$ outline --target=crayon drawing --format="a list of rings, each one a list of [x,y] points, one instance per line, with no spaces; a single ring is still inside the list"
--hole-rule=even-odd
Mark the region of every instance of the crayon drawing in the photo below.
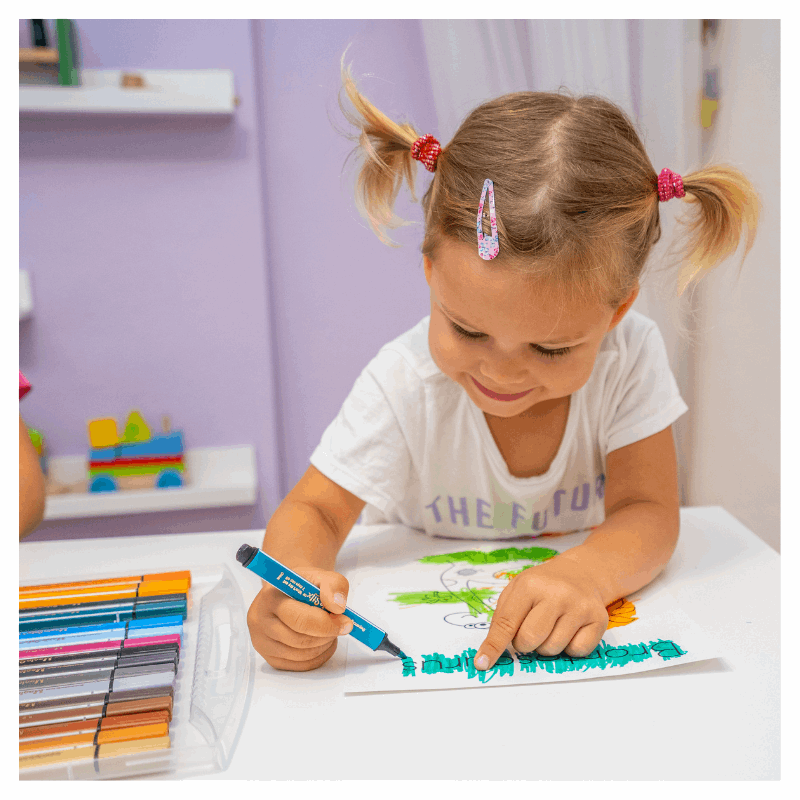
[[[501,592],[517,574],[536,567],[586,539],[588,532],[561,536],[546,547],[530,545],[530,541],[497,547],[497,543],[471,542],[469,550],[448,549],[444,540],[411,534],[402,531],[387,540],[385,550],[370,543],[370,556],[362,559],[348,576],[350,583],[349,599],[370,621],[382,628],[409,657],[401,661],[348,643],[345,692],[402,691],[561,681],[645,671],[714,657],[718,654],[707,647],[703,634],[664,588],[645,587],[630,598],[621,598],[608,606],[609,623],[602,640],[585,659],[515,652],[511,645],[489,671],[476,670],[472,661],[489,628]]]

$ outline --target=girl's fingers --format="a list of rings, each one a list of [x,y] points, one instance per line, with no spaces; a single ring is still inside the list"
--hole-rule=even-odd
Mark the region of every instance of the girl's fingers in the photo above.
[[[327,640],[316,646],[302,649],[291,647],[279,641],[271,639],[267,636],[263,636],[258,643],[263,653],[268,654],[269,659],[278,659],[300,663],[313,661],[330,650],[331,646],[335,644],[336,640]]]
[[[473,663],[476,669],[485,670],[493,666],[496,661],[516,635],[530,608],[530,603],[527,599],[521,598],[514,591],[514,585],[510,584],[500,596],[488,633],[475,656]]]
[[[573,616],[566,615],[561,617],[557,620],[549,633],[535,648],[540,655],[547,656],[554,656],[563,652],[573,639],[577,632],[582,629],[582,625],[584,621]]]
[[[608,626],[608,618],[601,621],[590,623],[582,627],[577,631],[568,645],[564,648],[564,652],[571,657],[585,657],[591,654],[600,641]]]
[[[273,668],[288,671],[309,671],[317,668],[329,660],[335,651],[337,644],[337,640],[334,640],[327,649],[310,660],[304,661],[297,661],[284,658],[280,656],[264,655],[265,659]]]
[[[265,638],[273,640],[293,649],[304,650],[317,648],[329,645],[337,636],[314,636],[300,633],[292,629],[276,616],[271,615],[262,621],[260,632]]]
[[[523,621],[513,641],[513,645],[518,652],[531,652],[535,650],[541,652],[540,646],[552,635],[554,628],[558,626],[560,612],[557,607],[544,601],[539,603],[531,610]],[[565,643],[571,640],[568,638]]]
[[[290,629],[300,634],[311,637],[334,637],[349,632],[352,628],[352,620],[339,614],[331,614],[319,608],[309,606],[287,597],[284,597],[276,602],[273,609],[274,615]]]

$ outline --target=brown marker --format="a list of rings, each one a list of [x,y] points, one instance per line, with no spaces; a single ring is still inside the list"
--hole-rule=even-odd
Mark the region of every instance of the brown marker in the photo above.
[[[19,740],[46,738],[84,733],[91,733],[125,727],[132,727],[151,724],[166,723],[170,721],[169,711],[160,711],[104,717],[97,717],[69,722],[61,722],[23,727],[19,729]]]
[[[58,721],[68,722],[89,718],[165,710],[172,715],[173,697],[172,687],[153,687],[155,688],[113,692],[101,697],[90,695],[62,700],[33,701],[19,705],[19,726],[49,724]]]
[[[38,751],[55,750],[60,750],[93,744],[100,745],[117,742],[163,737],[168,735],[168,723],[164,722],[149,725],[119,728],[95,732],[68,735],[22,741],[19,745],[20,755]]]

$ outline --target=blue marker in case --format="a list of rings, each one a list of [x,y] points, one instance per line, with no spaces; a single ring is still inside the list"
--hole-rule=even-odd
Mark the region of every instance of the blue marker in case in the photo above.
[[[241,564],[288,596],[308,605],[324,608],[321,601],[319,588],[310,583],[294,572],[256,547],[244,544],[238,550],[236,557]],[[354,621],[350,635],[374,650],[382,650],[402,659],[406,658],[405,654],[388,639],[387,633],[347,607],[343,615]]]

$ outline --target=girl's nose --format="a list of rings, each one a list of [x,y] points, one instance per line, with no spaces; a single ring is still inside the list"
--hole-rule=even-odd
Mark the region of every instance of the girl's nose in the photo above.
[[[517,390],[522,391],[530,387],[530,377],[527,370],[511,359],[483,362],[480,367],[481,374],[494,388],[506,390],[510,392]]]

